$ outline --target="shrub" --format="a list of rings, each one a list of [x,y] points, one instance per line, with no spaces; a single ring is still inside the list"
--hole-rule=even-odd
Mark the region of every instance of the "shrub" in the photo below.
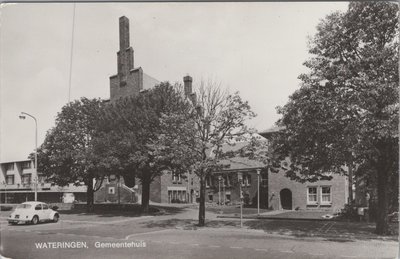
[[[1,205],[0,207],[0,211],[9,211],[13,209],[13,207],[11,206]]]

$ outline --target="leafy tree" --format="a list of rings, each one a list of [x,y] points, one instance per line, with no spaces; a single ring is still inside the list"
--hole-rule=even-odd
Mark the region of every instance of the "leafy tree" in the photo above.
[[[199,226],[205,226],[205,200],[206,178],[211,176],[212,172],[220,170],[223,166],[220,162],[228,156],[232,155],[223,151],[222,146],[226,144],[234,145],[234,142],[239,140],[250,131],[245,125],[246,120],[256,116],[251,110],[249,104],[241,99],[238,93],[231,95],[224,92],[219,87],[212,83],[206,85],[202,83],[196,95],[197,98],[191,98],[192,104],[191,109],[185,111],[181,113],[163,117],[162,127],[164,131],[156,145],[158,154],[168,154],[172,162],[176,165],[181,165],[180,169],[192,172],[199,178],[200,188]]]
[[[98,130],[97,125],[97,121],[102,112],[104,104],[100,99],[92,99],[83,98],[69,103],[62,108],[61,112],[57,115],[55,127],[49,130],[43,143],[38,150],[38,169],[49,181],[61,186],[64,186],[73,183],[80,186],[82,182],[87,186],[87,207],[88,211],[92,211],[94,197],[93,180],[96,179],[102,181],[104,175],[96,166],[98,158],[93,154],[93,140],[94,136]]]
[[[102,158],[98,165],[104,172],[113,173],[123,176],[125,180],[130,179],[138,178],[142,187],[142,211],[147,213],[149,208],[150,190],[150,185],[155,178],[168,171],[174,170],[179,165],[174,165],[170,158],[169,154],[159,155],[155,144],[162,131],[161,120],[162,116],[170,116],[175,113],[182,112],[188,104],[185,100],[179,88],[173,86],[166,82],[159,85],[136,96],[127,98],[121,98],[114,103],[107,106],[101,121],[102,129],[95,143],[95,153]]]
[[[398,178],[398,85],[399,81],[398,66],[398,5],[390,2],[351,2],[346,13],[337,12],[327,16],[318,26],[316,35],[311,39],[309,51],[312,57],[303,64],[311,71],[298,77],[302,80],[301,87],[290,98],[289,102],[278,110],[282,117],[277,124],[285,127],[277,142],[279,151],[285,155],[290,155],[291,164],[287,174],[298,181],[317,180],[325,176],[325,172],[347,173],[343,170],[343,165],[356,170],[359,178],[361,174],[368,175],[376,185],[378,203],[376,233],[381,234],[389,234],[388,219],[389,182],[395,174]]]

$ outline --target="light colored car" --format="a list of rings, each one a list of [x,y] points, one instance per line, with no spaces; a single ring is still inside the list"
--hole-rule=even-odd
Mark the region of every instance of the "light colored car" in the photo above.
[[[36,224],[40,222],[49,221],[57,222],[59,220],[59,216],[58,212],[50,208],[46,203],[40,202],[24,202],[24,203],[17,205],[16,209],[12,212],[8,219],[7,219],[10,224],[16,224],[20,222],[25,223],[29,223]]]

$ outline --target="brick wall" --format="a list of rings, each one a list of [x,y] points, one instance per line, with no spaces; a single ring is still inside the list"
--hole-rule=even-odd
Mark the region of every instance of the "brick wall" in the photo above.
[[[346,193],[346,177],[334,174],[332,180],[328,181],[319,181],[311,183],[301,183],[291,180],[283,175],[285,174],[281,171],[277,173],[269,172],[268,185],[269,207],[276,210],[282,208],[281,199],[281,191],[284,189],[289,189],[292,195],[292,209],[325,209],[331,211],[335,211],[338,209],[343,208],[347,200]],[[322,186],[331,186],[331,205],[322,205],[320,191]],[[316,205],[311,205],[307,203],[307,187],[317,187],[317,193],[318,201]]]

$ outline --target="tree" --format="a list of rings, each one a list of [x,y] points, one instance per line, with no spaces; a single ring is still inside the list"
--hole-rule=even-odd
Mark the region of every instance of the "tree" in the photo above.
[[[94,136],[98,130],[97,125],[97,121],[102,112],[104,104],[100,99],[92,99],[83,98],[69,103],[62,108],[61,112],[57,115],[55,127],[49,130],[43,143],[40,147],[38,151],[39,162],[38,169],[49,181],[61,186],[64,186],[73,183],[80,186],[82,182],[87,186],[87,210],[92,212],[93,208],[94,195],[93,182],[94,179],[102,181],[104,175],[96,166],[98,158],[94,156],[92,145]]]
[[[222,91],[220,87],[211,82],[206,84],[202,82],[195,99],[191,98],[192,104],[190,109],[178,114],[174,114],[170,116],[163,116],[163,126],[164,132],[160,137],[156,146],[158,154],[169,154],[170,159],[176,165],[181,165],[180,169],[192,172],[199,178],[200,184],[199,226],[205,226],[205,200],[206,178],[211,176],[212,172],[220,170],[223,166],[220,162],[228,156],[232,155],[223,152],[222,147],[225,143],[233,145],[250,131],[245,125],[245,122],[256,115],[251,111],[249,104],[241,99],[238,93],[231,95]]]
[[[388,212],[388,192],[389,182],[393,174],[398,176],[398,85],[399,81],[398,66],[398,5],[390,2],[351,2],[346,13],[337,12],[327,16],[318,26],[316,35],[311,39],[309,51],[312,57],[303,64],[311,71],[300,76],[301,86],[290,98],[289,102],[278,110],[282,117],[277,124],[286,128],[277,140],[280,153],[290,155],[291,165],[286,174],[297,180],[316,180],[324,176],[326,172],[344,173],[343,164],[353,169],[368,168],[362,173],[370,174],[376,185],[378,201],[376,232],[381,235],[389,233],[387,216]],[[358,175],[362,172],[358,170]]]
[[[155,143],[163,130],[161,124],[161,120],[162,116],[171,116],[176,113],[184,111],[189,102],[184,99],[180,89],[165,82],[136,96],[119,99],[114,103],[107,106],[101,121],[101,131],[95,143],[95,152],[97,156],[102,158],[98,166],[104,171],[110,173],[115,173],[124,177],[125,180],[139,178],[142,188],[142,212],[147,213],[149,208],[150,192],[150,185],[155,178],[168,171],[176,169],[178,165],[174,165],[168,154],[163,155],[158,155]]]

